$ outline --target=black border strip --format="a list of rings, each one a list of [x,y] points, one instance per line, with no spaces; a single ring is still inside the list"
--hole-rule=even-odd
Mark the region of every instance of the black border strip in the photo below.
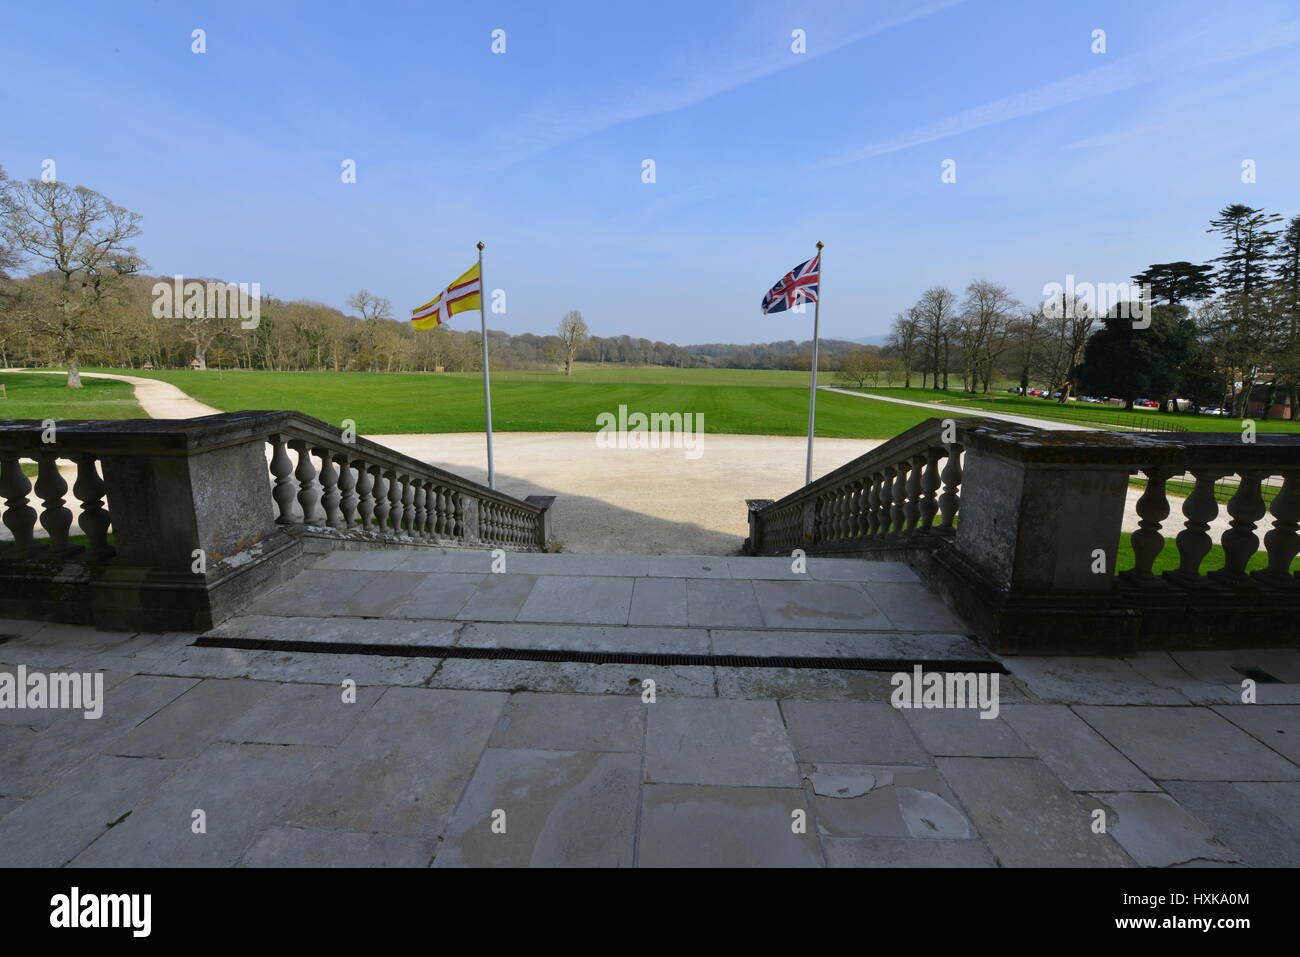
[[[492,648],[428,645],[372,644],[203,636],[196,639],[191,646],[240,650],[387,656],[391,657],[512,660],[564,663],[739,667],[897,672],[910,671],[919,664],[926,671],[1008,674],[1001,662],[989,659],[919,659],[753,656],[591,651],[547,649]]]

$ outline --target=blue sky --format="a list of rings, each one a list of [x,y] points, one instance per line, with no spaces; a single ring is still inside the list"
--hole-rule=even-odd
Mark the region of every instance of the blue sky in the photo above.
[[[508,313],[489,318],[493,329],[550,333],[567,310],[580,309],[597,335],[630,334],[680,343],[805,338],[812,316],[760,316],[757,305],[768,287],[824,240],[823,334],[843,337],[876,336],[928,286],[991,278],[1028,302],[1050,281],[1119,282],[1152,261],[1204,260],[1218,251],[1206,221],[1228,202],[1300,213],[1300,4],[1293,2],[1075,2],[939,0],[856,2],[544,2],[406,3],[182,2],[60,3],[11,5],[0,38],[0,162],[14,178],[36,176],[51,157],[61,180],[94,188],[144,216],[140,248],[152,271],[260,283],[265,294],[339,305],[361,286],[391,299],[402,316],[472,263],[475,241],[487,242],[486,285],[507,290]],[[357,183],[341,183],[342,160],[356,160]],[[1241,183],[1242,160],[1257,162],[1257,183]],[[193,29],[206,30],[207,53],[191,53]],[[506,30],[506,53],[491,53],[491,31]],[[807,53],[790,51],[794,29],[806,31]],[[941,183],[941,163],[955,160],[957,182]],[[1106,30],[1106,53],[1091,52],[1093,30]],[[656,161],[656,183],[641,182],[645,158]]]

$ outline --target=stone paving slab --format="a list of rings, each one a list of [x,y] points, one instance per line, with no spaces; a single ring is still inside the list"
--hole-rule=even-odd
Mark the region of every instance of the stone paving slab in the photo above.
[[[0,764],[0,795],[11,797],[30,797],[55,783],[61,776],[113,744],[119,737],[197,684],[196,679],[135,675],[117,684],[110,693],[106,691],[103,715],[98,719],[86,720],[80,712],[66,713],[44,730],[31,732],[16,728],[2,728],[12,733],[5,736],[4,760]]]
[[[920,582],[920,577],[904,563],[897,562],[811,557],[808,560],[808,573],[813,579],[828,581],[854,581],[867,583],[882,582]]]
[[[888,673],[832,669],[727,667],[716,669],[716,693],[719,698],[773,700],[791,698],[795,699],[841,701],[847,700],[888,701],[893,690]]]
[[[402,619],[452,619],[459,613],[485,576],[480,574],[448,573],[431,573],[423,576],[416,584],[407,598],[393,606],[391,617]]]
[[[645,682],[653,682],[657,695],[673,697],[711,697],[715,695],[717,679],[714,668],[703,666],[671,666],[619,664],[594,665],[574,662],[561,663],[509,660],[444,659],[420,685],[432,688],[595,694],[627,694],[639,696],[647,689]]]
[[[231,679],[205,679],[112,743],[111,752],[118,755],[152,758],[187,758],[198,754],[214,741],[227,724],[235,720],[275,691],[275,685],[266,682]]]
[[[973,829],[948,786],[935,768],[819,764],[807,768],[805,773],[813,789],[812,801],[820,834],[827,836],[907,837],[924,840],[965,840],[974,836]]]
[[[313,568],[307,573],[301,573],[285,584],[257,598],[247,610],[251,614],[281,616],[307,615],[324,616],[343,613],[342,608],[347,599],[388,574],[384,572]]]
[[[498,724],[489,742],[490,747],[499,748],[586,751],[623,751],[640,753],[644,740],[647,705],[637,696],[520,693],[511,696],[509,707]]]
[[[504,694],[391,687],[365,714],[340,745],[329,753],[309,780],[297,787],[293,799],[275,822],[284,825],[425,836],[440,833],[507,701]]]
[[[719,557],[663,556],[649,556],[645,573],[650,577],[695,578],[731,578],[729,559]]]
[[[1165,784],[1166,790],[1183,808],[1197,817],[1219,838],[1240,854],[1246,864],[1253,867],[1300,867],[1300,834],[1272,812],[1267,804],[1259,803],[1232,783],[1216,781],[1170,781]]]
[[[640,754],[631,753],[489,748],[484,752],[433,861],[435,867],[468,866],[615,867],[633,864],[639,794]]]
[[[903,765],[924,765],[932,763],[932,759],[913,734],[896,709],[887,704],[869,702],[785,700],[780,705],[796,758],[801,762],[825,762],[850,764]]]
[[[1214,682],[1233,685],[1239,688],[1246,676],[1240,673],[1236,668],[1259,668],[1284,683],[1300,684],[1300,652],[1292,649],[1243,649],[1239,650],[1207,650],[1170,652],[1174,660],[1194,677],[1206,682]]]
[[[721,655],[842,658],[849,657],[892,659],[957,660],[992,660],[987,652],[962,635],[913,634],[890,631],[835,632],[817,631],[710,629],[714,653]]]
[[[0,726],[5,725],[19,726],[38,730],[46,728],[70,713],[70,711],[52,708],[0,708]],[[103,673],[103,691],[106,696],[118,684],[130,677],[129,673],[115,671],[103,672],[93,665],[75,669],[81,673]],[[0,664],[0,672],[15,676],[13,680],[17,680],[19,665],[9,664]],[[27,675],[29,679],[33,672],[48,674],[51,669],[27,664]]]
[[[883,614],[890,627],[905,631],[935,631],[968,634],[973,630],[953,612],[925,585],[918,582],[873,582],[862,585],[868,595]]]
[[[386,690],[374,687],[358,687],[351,689],[347,701],[341,685],[281,684],[271,686],[271,692],[257,701],[245,712],[222,729],[219,737],[230,742],[330,747],[340,743]]]
[[[639,578],[634,580],[634,587],[627,623],[633,625],[687,626],[686,580],[669,578]]]
[[[800,787],[800,777],[777,703],[720,699],[684,699],[662,698],[649,709],[645,751],[645,778],[646,782],[743,786],[748,787]]]
[[[1151,867],[1166,867],[1200,861],[1239,863],[1240,856],[1212,833],[1202,822],[1178,805],[1173,798],[1164,793],[1130,793],[1100,793],[1088,795],[1083,801],[1089,809],[1099,808],[1105,812],[1105,826],[1107,831],[1139,865]]]
[[[977,709],[913,709],[899,709],[906,722],[930,754],[940,756],[989,757],[1033,757],[1034,753],[1001,717],[983,719]]]
[[[749,580],[731,581],[694,580],[687,581],[688,624],[697,627],[716,627],[733,628],[762,627],[764,623],[754,591],[754,584]]]
[[[64,865],[147,798],[183,764],[178,760],[152,760],[107,756],[101,756],[90,760],[40,795],[25,802],[10,814],[0,817],[0,867],[56,867]]]
[[[1214,707],[1214,711],[1254,737],[1262,743],[1296,763],[1300,765],[1300,706],[1290,705],[1272,705],[1252,704]]]
[[[811,821],[803,833],[794,833],[794,811],[808,812],[803,791],[797,788],[696,786],[676,784],[647,784],[643,789],[642,823],[638,847],[640,867],[820,867],[823,861]]]
[[[456,617],[460,620],[493,621],[511,621],[516,618],[538,579],[533,575],[491,574],[484,578]]]
[[[1256,805],[1271,813],[1295,833],[1300,834],[1300,782],[1239,782],[1234,784],[1235,789]]]
[[[937,765],[964,807],[974,825],[1003,866],[1060,867],[1102,866],[1122,867],[1134,864],[1109,834],[1093,834],[1088,808],[1037,759],[1004,758],[938,757]]]
[[[823,836],[822,841],[827,866],[857,868],[902,867],[972,868],[997,866],[997,861],[982,840],[919,840],[872,837],[862,838],[842,838]]]
[[[243,857],[238,866],[245,867],[278,867],[311,868],[339,867],[358,868],[382,867],[395,868],[422,868],[428,866],[433,857],[437,843],[436,838],[320,829],[274,826],[267,829]]]
[[[634,581],[629,578],[574,576],[543,576],[538,578],[516,617],[516,621],[627,625]]]
[[[1065,705],[1005,705],[1001,710],[1001,717],[1048,767],[1073,791],[1157,791],[1159,787],[1085,722]]]
[[[474,622],[464,626],[454,644],[460,647],[539,649],[651,653],[710,654],[709,633],[702,629],[597,625],[566,625],[546,623],[492,623]]]
[[[1206,708],[1180,707],[1149,707],[1145,708],[1081,706],[1074,710],[1155,781],[1300,780],[1300,768],[1268,748],[1221,716]]]
[[[1101,705],[1179,705],[1189,703],[1177,690],[1159,685],[1142,676],[1122,660],[1101,658],[1016,656],[1006,659],[1008,669],[1035,694],[1045,701],[1068,704],[1081,703]]]
[[[813,581],[753,581],[753,590],[762,618],[762,623],[770,628],[797,629],[822,628],[852,629],[890,627],[884,615],[857,583]]]
[[[350,644],[443,645],[455,643],[455,637],[463,626],[461,622],[451,621],[330,617],[248,615],[231,618],[205,634],[209,636]]]
[[[1241,701],[1241,688],[1239,682],[1235,687],[1227,684],[1206,682],[1194,677],[1175,661],[1167,651],[1140,652],[1135,657],[1122,659],[1134,671],[1155,685],[1173,690],[1184,697],[1189,703],[1201,705],[1234,703]],[[1099,701],[1088,701],[1080,703],[1097,704],[1108,703]]]
[[[212,745],[157,788],[152,797],[73,859],[70,866],[191,867],[233,866],[258,836],[271,824],[278,810],[300,789],[324,754],[320,749],[258,745],[238,745],[219,742]],[[195,811],[203,811],[205,832],[194,833]]]

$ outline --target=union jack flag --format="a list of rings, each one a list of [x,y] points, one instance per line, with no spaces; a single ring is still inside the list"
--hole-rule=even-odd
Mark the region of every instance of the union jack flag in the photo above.
[[[819,290],[820,266],[820,253],[810,260],[800,264],[788,273],[764,296],[761,306],[763,314],[783,312],[805,302],[817,302]]]

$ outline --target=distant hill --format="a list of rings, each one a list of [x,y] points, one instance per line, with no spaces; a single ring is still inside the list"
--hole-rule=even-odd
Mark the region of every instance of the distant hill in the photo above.
[[[887,338],[885,334],[880,335],[854,338],[842,337],[827,337],[833,338],[837,341],[846,342],[860,345],[881,346],[885,345]]]

